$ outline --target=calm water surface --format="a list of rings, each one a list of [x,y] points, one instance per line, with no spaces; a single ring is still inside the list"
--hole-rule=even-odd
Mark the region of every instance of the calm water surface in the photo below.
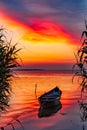
[[[3,127],[7,130],[12,130],[12,126],[11,123],[13,123],[14,127],[18,130],[22,130],[22,128],[18,121],[20,121],[24,128],[24,130],[83,130],[82,127],[83,123],[81,121],[80,117],[80,113],[79,106],[77,102],[80,97],[80,89],[76,81],[72,85],[72,74],[63,72],[53,71],[17,71],[16,74],[15,78],[13,80],[12,84],[12,88],[13,92],[11,96],[10,106],[6,113],[2,113],[2,114],[0,118],[0,128],[1,126]],[[56,86],[60,86],[59,87],[62,91],[62,95],[61,100],[62,108],[53,115],[48,117],[39,118],[38,116],[39,110],[39,104],[37,98],[38,97],[45,92],[46,92]],[[37,96],[36,98],[35,91],[35,84],[37,84]],[[87,127],[85,122],[85,128]]]

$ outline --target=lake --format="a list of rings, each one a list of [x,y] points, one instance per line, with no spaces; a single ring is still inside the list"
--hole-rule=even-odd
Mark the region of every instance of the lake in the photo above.
[[[10,105],[6,112],[3,112],[0,117],[0,127],[4,127],[6,130],[10,130],[14,129],[11,127],[13,127],[18,130],[22,130],[24,127],[24,130],[74,130],[83,130],[83,122],[81,121],[80,114],[80,109],[78,103],[78,101],[81,95],[79,85],[76,79],[75,80],[73,84],[72,81],[72,73],[71,73],[67,71],[16,71],[12,83],[12,91],[11,98],[9,104]],[[57,86],[62,90],[61,103],[62,104],[60,109],[57,111],[56,108],[53,109],[53,111],[56,111],[52,116],[44,117],[42,117],[42,118],[38,116],[39,114],[40,107],[38,102],[38,98],[39,96],[55,87],[56,86]],[[35,84],[37,84],[37,86],[36,95],[35,93]],[[85,129],[87,127],[86,122],[84,122]]]

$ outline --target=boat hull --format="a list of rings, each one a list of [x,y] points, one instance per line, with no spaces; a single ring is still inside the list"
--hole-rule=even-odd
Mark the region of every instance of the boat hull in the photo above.
[[[55,87],[55,88],[48,92],[42,95],[38,98],[40,106],[44,107],[45,108],[51,107],[55,105],[55,106],[58,105],[61,97],[62,92],[60,92],[62,91],[58,89],[60,88]]]
[[[55,98],[57,99],[52,99],[48,100],[50,99],[40,100],[39,101],[40,106],[44,107],[45,108],[52,107],[53,106],[57,106],[58,105],[60,101],[60,97]]]
[[[39,118],[52,116],[53,115],[57,113],[62,107],[62,105],[60,101],[59,104],[55,105],[57,106],[54,105],[50,107],[45,108],[41,107],[39,109],[38,116]]]

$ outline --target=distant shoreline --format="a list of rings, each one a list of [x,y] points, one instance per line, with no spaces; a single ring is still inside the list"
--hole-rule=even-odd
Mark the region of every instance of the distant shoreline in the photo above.
[[[16,71],[47,71],[44,69],[13,69]]]
[[[49,69],[51,70],[45,69],[14,69],[14,71],[26,71],[35,72],[33,71],[37,72],[41,72],[39,71],[45,72],[49,71],[50,72],[60,72],[71,73],[75,73],[71,70],[66,70],[60,69],[62,70],[58,69],[57,70],[53,70]]]

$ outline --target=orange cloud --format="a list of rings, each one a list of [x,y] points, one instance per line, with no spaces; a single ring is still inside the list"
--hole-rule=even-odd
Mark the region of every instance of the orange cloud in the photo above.
[[[26,24],[21,21],[21,22],[16,20],[16,19],[11,18],[6,16],[5,14],[1,13],[0,14],[1,20],[1,24],[5,26],[6,27],[8,27],[13,30],[17,31],[21,34],[23,34],[22,40],[26,42],[37,43],[59,43],[59,44],[63,43],[72,44],[73,42],[70,35],[63,30],[60,26],[61,25],[56,24],[56,23],[44,20],[43,21],[33,18],[34,19],[29,19],[30,25],[28,24]]]
[[[18,45],[23,48],[22,49],[21,53],[19,55],[21,54],[22,60],[24,63],[28,64],[41,63],[39,64],[48,63],[50,64],[55,63],[65,63],[65,62],[69,63],[73,61],[73,56],[74,58],[73,51],[73,44],[74,44],[72,40],[70,35],[63,30],[59,25],[54,23],[54,22],[47,21],[43,21],[35,19],[31,19],[30,21],[31,25],[27,25],[14,19],[8,17],[2,14],[1,16],[3,25],[7,26],[8,27],[15,32],[15,38],[13,39],[16,39],[22,35],[21,41],[22,42]],[[39,43],[41,44],[36,44]],[[16,35],[17,34],[19,35]],[[35,44],[32,44],[33,43]]]
[[[67,43],[71,44],[72,42],[72,40],[69,34],[67,34],[63,29],[62,30],[60,26],[52,22],[44,21],[40,21],[36,19],[34,19],[30,22],[32,22],[32,27],[31,25],[32,29],[30,33],[30,25],[29,28],[26,29],[29,30],[24,36],[23,39],[25,41],[30,41],[32,43],[61,43],[59,44],[63,43]]]

